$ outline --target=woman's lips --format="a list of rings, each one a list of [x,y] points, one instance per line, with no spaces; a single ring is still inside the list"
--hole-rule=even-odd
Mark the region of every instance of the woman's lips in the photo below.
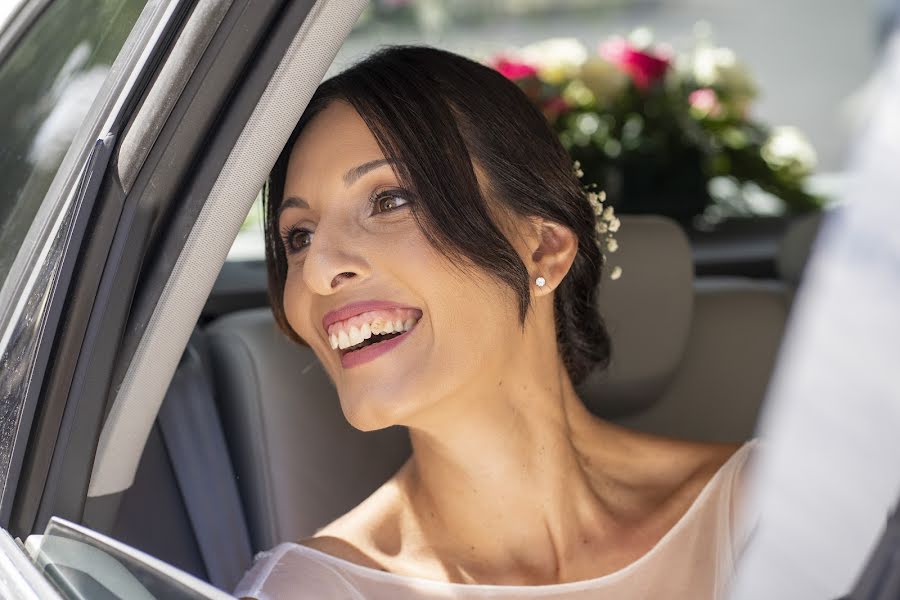
[[[346,369],[354,367],[371,361],[395,348],[405,340],[417,329],[418,320],[412,328],[395,337],[366,346],[360,349],[341,354],[341,364]]]
[[[322,320],[323,330],[327,333],[332,324],[349,319],[355,316],[363,313],[382,309],[386,310],[395,309],[413,309],[418,310],[421,314],[421,310],[411,306],[389,301],[375,300],[354,302],[328,312],[324,315]]]

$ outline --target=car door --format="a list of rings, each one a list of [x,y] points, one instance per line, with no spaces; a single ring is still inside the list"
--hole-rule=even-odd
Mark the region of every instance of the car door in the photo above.
[[[108,531],[123,491],[130,485],[150,427],[172,372],[144,349],[148,338],[172,340],[171,352],[181,353],[186,342],[159,329],[160,306],[196,321],[208,289],[195,300],[170,297],[186,254],[197,253],[198,228],[211,235],[208,211],[211,197],[230,206],[234,232],[223,226],[221,252],[201,255],[193,264],[212,282],[260,186],[254,190],[216,189],[227,179],[242,181],[235,169],[246,165],[260,182],[275,159],[247,151],[247,140],[266,145],[269,137],[260,131],[269,115],[282,112],[271,149],[276,155],[289,131],[365,3],[301,0],[102,0],[87,6],[77,0],[32,0],[21,5],[0,36],[0,77],[4,134],[0,154],[6,181],[0,187],[0,401],[0,527],[21,539],[46,531],[54,517]],[[157,401],[136,397],[135,371],[156,381]],[[4,566],[27,576],[9,561]],[[293,65],[286,80],[285,63]]]

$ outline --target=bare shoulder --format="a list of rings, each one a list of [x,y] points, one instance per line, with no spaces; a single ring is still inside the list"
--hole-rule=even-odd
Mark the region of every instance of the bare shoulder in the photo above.
[[[669,505],[669,510],[678,513],[686,509],[720,469],[741,447],[741,443],[718,443],[700,442],[649,434],[617,427],[613,434],[615,453],[606,463],[618,466],[618,478],[624,487],[631,491],[630,501],[633,506],[656,506]]]
[[[659,445],[659,450],[666,458],[659,463],[671,474],[673,482],[680,482],[698,492],[703,486],[710,481],[723,466],[741,447],[742,443],[718,443],[700,442],[670,438],[658,438],[654,443]]]
[[[655,514],[666,524],[666,528],[672,526],[695,505],[704,491],[726,463],[732,458],[742,445],[733,443],[709,443],[667,438],[659,438],[649,441],[648,449],[659,457],[650,463],[649,477],[657,484],[648,486],[645,491],[650,499],[650,505],[656,505]]]

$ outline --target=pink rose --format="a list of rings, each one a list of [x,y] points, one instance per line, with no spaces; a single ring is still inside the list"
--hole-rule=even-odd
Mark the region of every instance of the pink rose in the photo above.
[[[538,69],[528,64],[511,60],[501,57],[493,62],[493,67],[507,78],[513,81],[529,77],[535,77]]]
[[[617,66],[623,71],[630,75],[636,86],[640,89],[645,90],[664,76],[670,64],[670,58],[660,53],[652,53],[639,50],[629,44],[624,38],[614,37],[599,46],[599,54],[604,58]]]
[[[722,113],[722,106],[715,91],[710,88],[703,88],[692,91],[688,98],[688,101],[691,108],[702,116],[719,117]]]

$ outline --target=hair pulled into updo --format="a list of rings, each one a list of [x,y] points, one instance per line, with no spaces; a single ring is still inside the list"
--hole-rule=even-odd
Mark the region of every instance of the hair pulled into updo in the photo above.
[[[293,340],[304,343],[287,322],[282,301],[288,265],[277,225],[278,206],[282,202],[289,155],[304,126],[335,99],[352,105],[372,132],[385,156],[393,161],[399,180],[415,194],[413,213],[429,243],[456,264],[474,265],[505,283],[516,295],[520,321],[523,326],[530,302],[530,277],[523,262],[492,216],[495,212],[548,219],[572,230],[579,244],[572,266],[555,291],[554,310],[559,353],[574,385],[579,384],[593,368],[608,366],[611,349],[609,337],[595,303],[604,259],[594,240],[595,216],[572,169],[572,160],[541,113],[515,84],[493,69],[447,51],[421,46],[393,46],[384,48],[320,85],[274,166],[264,196],[266,255],[270,301],[277,324]],[[487,176],[487,189],[480,189],[474,164]]]

